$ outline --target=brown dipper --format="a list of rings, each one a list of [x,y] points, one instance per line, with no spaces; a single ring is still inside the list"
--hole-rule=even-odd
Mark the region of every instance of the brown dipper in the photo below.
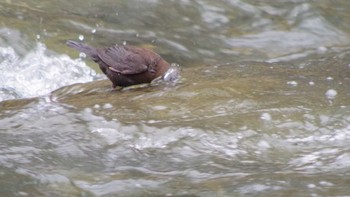
[[[138,84],[149,83],[153,80],[161,76],[168,70],[170,66],[161,56],[154,52],[148,49],[131,46],[120,46],[116,45],[110,47],[96,48],[74,41],[69,40],[66,44],[70,47],[84,53],[91,58],[94,62],[98,63],[100,68],[105,75],[111,80],[113,84],[113,89],[117,86],[125,87]]]

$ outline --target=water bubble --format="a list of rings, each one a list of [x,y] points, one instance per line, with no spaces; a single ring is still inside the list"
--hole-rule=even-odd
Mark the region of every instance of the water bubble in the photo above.
[[[269,121],[272,119],[271,115],[268,113],[262,113],[260,117],[260,119],[264,120]]]
[[[107,103],[103,105],[103,109],[106,109],[113,108],[113,105],[109,103]]]
[[[23,192],[24,191],[19,191],[18,194],[18,196],[29,196],[29,193]]]
[[[325,78],[330,81],[333,80],[333,77],[332,77],[328,76],[330,77]]]
[[[157,105],[159,106],[154,106],[153,109],[155,110],[159,110],[157,111],[161,110],[164,110],[168,108],[165,106]]]
[[[321,54],[325,53],[328,49],[326,47],[322,46],[321,46],[317,48],[317,53]]]
[[[310,80],[309,85],[313,85],[312,86],[316,84],[312,81],[311,82]]]
[[[259,141],[261,142],[258,142],[257,146],[261,149],[266,149],[271,148],[271,146],[267,141],[263,140]]]
[[[298,84],[298,82],[294,81],[288,81],[287,84],[291,86],[297,86]]]
[[[82,52],[80,54],[79,52],[79,57],[82,58],[86,58],[86,54]]]
[[[324,181],[320,181],[319,184],[323,186],[329,186],[327,187],[332,186],[334,185],[334,184],[330,182]]]
[[[93,111],[91,108],[84,108],[84,113],[91,114]]]
[[[337,91],[333,89],[331,89],[327,90],[327,92],[325,94],[328,99],[335,99],[336,95],[337,95]]]
[[[78,37],[80,41],[83,41],[84,39],[84,35],[79,35],[79,37]]]
[[[36,36],[37,39],[40,39],[41,37],[38,33]]]
[[[123,41],[123,42],[124,47],[127,43],[126,41]]]
[[[93,34],[95,34],[97,30],[96,29],[92,29],[91,32]]]
[[[307,187],[310,188],[316,188],[316,185],[314,184],[308,184]]]

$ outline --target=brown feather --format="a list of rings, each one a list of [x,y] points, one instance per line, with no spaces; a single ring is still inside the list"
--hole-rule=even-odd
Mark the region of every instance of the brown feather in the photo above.
[[[96,48],[74,41],[68,41],[67,45],[79,51],[87,54],[94,61],[99,64],[99,66],[102,71],[113,83],[113,87],[120,86],[127,86],[145,83],[149,83],[156,78],[163,75],[169,68],[170,66],[161,56],[148,49],[135,47],[136,46],[119,46],[117,45],[109,47],[101,48]]]

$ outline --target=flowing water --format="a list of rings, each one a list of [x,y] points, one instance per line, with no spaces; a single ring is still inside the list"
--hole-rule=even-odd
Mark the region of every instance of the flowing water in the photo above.
[[[0,196],[350,196],[350,19],[349,15],[350,1],[264,0],[182,1],[174,0],[68,1],[4,0],[0,4]],[[130,44],[150,48],[161,54],[166,60],[180,64],[182,77],[175,83],[163,83],[146,86],[114,90],[92,61],[64,45],[67,39],[79,40],[95,46],[118,44]]]

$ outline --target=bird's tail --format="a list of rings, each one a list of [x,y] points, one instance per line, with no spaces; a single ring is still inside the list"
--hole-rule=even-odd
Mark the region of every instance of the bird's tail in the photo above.
[[[93,59],[95,59],[97,56],[97,52],[96,48],[92,47],[88,45],[77,42],[75,41],[69,40],[66,42],[67,46],[68,46],[77,50],[84,53],[88,56],[89,56]]]

